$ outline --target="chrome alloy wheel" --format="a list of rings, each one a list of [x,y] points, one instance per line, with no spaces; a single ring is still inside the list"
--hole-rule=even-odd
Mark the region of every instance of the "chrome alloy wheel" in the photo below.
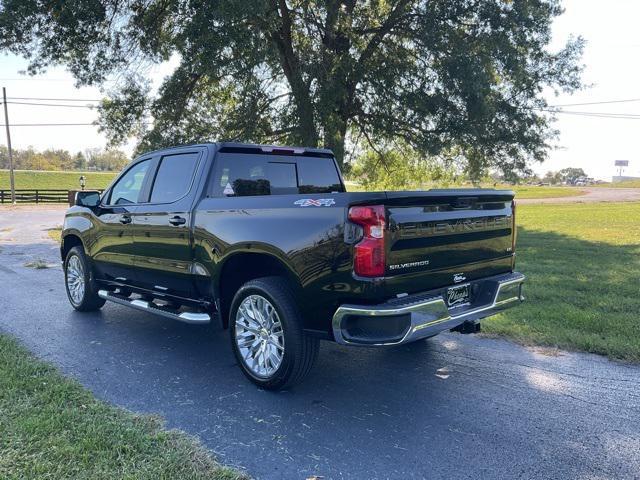
[[[253,294],[244,299],[237,310],[235,326],[235,341],[240,353],[243,362],[253,375],[262,378],[268,378],[274,374],[281,365],[284,354],[284,337],[282,325],[277,312],[274,307],[267,299],[260,295]]]
[[[84,271],[82,263],[77,255],[72,255],[67,262],[66,277],[66,283],[69,294],[74,304],[78,305],[82,303],[85,292],[85,286]]]

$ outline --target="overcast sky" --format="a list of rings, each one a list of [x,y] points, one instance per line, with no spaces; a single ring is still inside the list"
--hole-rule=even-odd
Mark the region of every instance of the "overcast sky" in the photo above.
[[[559,104],[638,99],[632,102],[584,106],[564,107],[570,111],[633,114],[640,115],[640,30],[637,23],[640,18],[640,0],[565,0],[566,13],[556,21],[554,28],[554,46],[560,45],[571,35],[582,35],[587,41],[583,59],[585,66],[584,80],[590,87],[571,96],[549,97],[549,104]],[[597,178],[608,179],[615,171],[613,164],[616,159],[630,160],[630,166],[624,174],[640,176],[640,120],[589,117],[565,114],[559,116],[556,127],[560,132],[558,147],[543,164],[534,167],[539,173],[571,166],[584,168],[588,174]],[[102,96],[97,88],[75,88],[72,77],[61,68],[50,69],[47,74],[36,77],[26,77],[19,73],[27,64],[19,58],[4,55],[0,60],[0,86],[6,86],[8,97],[31,97],[97,99]],[[16,127],[12,128],[12,143],[15,148],[24,148],[30,145],[38,149],[53,147],[75,151],[104,146],[105,140],[94,126]],[[11,124],[28,123],[89,123],[97,117],[95,111],[84,108],[60,108],[10,104],[10,120]],[[162,66],[149,73],[156,86],[170,70],[168,66]],[[5,144],[4,128],[1,130],[0,141]],[[125,149],[130,152],[131,146]]]

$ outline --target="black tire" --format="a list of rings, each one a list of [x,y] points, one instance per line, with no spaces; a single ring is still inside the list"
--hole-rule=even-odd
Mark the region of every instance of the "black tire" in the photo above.
[[[98,296],[98,288],[89,262],[82,247],[74,246],[68,253],[65,259],[64,265],[65,287],[69,301],[75,310],[85,312],[98,310],[105,304],[106,300]],[[76,265],[76,260],[82,268],[81,274],[84,284],[82,295],[73,294],[70,290],[69,276],[73,276],[74,269]]]
[[[265,389],[272,390],[279,390],[288,388],[302,381],[311,370],[318,356],[319,348],[319,340],[304,334],[302,319],[294,297],[285,279],[281,277],[264,277],[246,282],[235,294],[230,310],[229,324],[231,345],[237,360],[244,374],[255,384]],[[279,367],[271,374],[267,376],[258,376],[247,366],[238,346],[236,323],[238,310],[245,300],[252,295],[264,297],[274,308],[281,324],[284,341],[284,351]],[[260,341],[256,335],[256,341]]]

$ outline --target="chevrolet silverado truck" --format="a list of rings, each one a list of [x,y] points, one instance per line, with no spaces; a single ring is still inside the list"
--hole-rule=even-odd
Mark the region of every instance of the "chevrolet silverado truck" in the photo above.
[[[179,321],[195,324],[217,323],[229,330],[232,349],[245,376],[265,389],[284,389],[306,377],[316,360],[321,338],[350,346],[392,346],[422,340],[449,329],[468,334],[479,330],[479,320],[522,301],[523,275],[514,271],[516,238],[514,192],[488,189],[465,189],[404,192],[348,192],[331,150],[232,143],[212,143],[176,147],[147,153],[132,161],[104,192],[78,192],[75,205],[65,215],[61,249],[67,295],[72,306],[79,311],[95,311],[109,301]]]

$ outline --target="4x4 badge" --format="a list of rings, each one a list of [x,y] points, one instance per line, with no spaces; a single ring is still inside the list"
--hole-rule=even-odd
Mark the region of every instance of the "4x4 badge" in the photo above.
[[[301,199],[294,202],[294,204],[303,207],[314,206],[318,207],[323,206],[331,206],[335,204],[335,200],[332,198],[327,198],[323,199]]]

